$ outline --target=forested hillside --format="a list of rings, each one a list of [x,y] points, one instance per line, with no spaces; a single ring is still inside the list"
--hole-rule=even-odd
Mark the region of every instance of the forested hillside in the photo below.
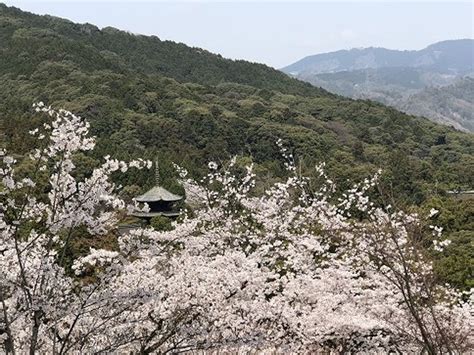
[[[400,205],[427,204],[434,197],[444,196],[447,189],[468,189],[474,186],[474,137],[397,111],[374,102],[342,98],[289,77],[264,65],[228,60],[200,49],[108,28],[100,30],[91,25],[78,25],[62,19],[25,13],[17,9],[0,6],[0,116],[2,144],[20,154],[31,148],[31,136],[27,133],[39,123],[32,117],[31,103],[40,101],[76,112],[91,122],[92,133],[98,137],[98,147],[93,155],[76,157],[86,170],[97,163],[99,158],[107,154],[124,159],[134,158],[161,159],[163,183],[172,189],[180,189],[174,182],[170,161],[176,162],[188,168],[193,176],[201,176],[210,160],[223,162],[235,154],[255,163],[261,189],[286,174],[276,142],[280,137],[298,160],[299,170],[308,175],[314,174],[314,164],[326,162],[329,174],[341,188],[348,188],[354,180],[362,179],[382,168],[384,193]],[[150,186],[153,174],[141,173],[121,181],[127,191],[136,192]]]
[[[53,61],[66,62],[86,72],[97,70],[111,70],[117,72],[131,71],[144,74],[159,74],[176,79],[181,82],[194,82],[207,85],[214,85],[223,82],[232,82],[250,85],[260,88],[280,90],[290,93],[309,94],[316,94],[321,91],[303,82],[291,79],[278,71],[262,64],[228,60],[204,50],[169,41],[161,41],[157,36],[148,36],[136,35],[110,27],[99,30],[96,26],[89,24],[76,24],[66,20],[50,16],[37,16],[0,4],[1,26],[0,38],[2,49],[1,71],[16,74],[30,75],[35,71],[37,66],[45,61]]]

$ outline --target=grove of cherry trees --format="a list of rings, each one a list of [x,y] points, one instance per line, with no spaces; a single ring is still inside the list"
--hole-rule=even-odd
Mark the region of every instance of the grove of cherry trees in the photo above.
[[[110,174],[126,174],[128,169],[148,169],[152,163],[142,160],[123,162],[105,156],[102,165],[85,178],[75,179],[74,154],[94,150],[94,139],[88,136],[88,123],[70,112],[52,109],[41,103],[34,105],[38,115],[48,115],[49,122],[31,132],[39,143],[26,159],[35,167],[28,178],[17,172],[18,162],[6,152],[1,152],[0,177],[0,352],[12,354],[35,353],[174,353],[190,351],[272,351],[286,353],[462,353],[472,351],[472,297],[437,282],[428,251],[441,252],[450,242],[443,238],[441,229],[429,223],[436,210],[426,217],[405,213],[371,201],[367,194],[377,188],[378,175],[359,183],[340,196],[324,169],[324,164],[317,166],[320,181],[312,181],[298,174],[292,155],[279,143],[289,179],[275,184],[262,195],[253,194],[255,177],[250,166],[242,170],[233,159],[223,166],[210,162],[208,176],[198,183],[188,178],[185,169],[177,167],[188,198],[200,204],[191,215],[184,212],[171,231],[157,231],[150,227],[137,228],[125,233],[116,233],[121,216],[138,207],[121,199]],[[116,247],[110,250],[91,248],[87,255],[78,255],[67,262],[69,246],[82,235],[99,239],[112,234],[116,236]]]

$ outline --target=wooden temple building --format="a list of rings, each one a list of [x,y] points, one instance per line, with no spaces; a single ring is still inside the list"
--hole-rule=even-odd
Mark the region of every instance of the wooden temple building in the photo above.
[[[158,216],[162,216],[170,218],[175,218],[179,216],[179,211],[175,206],[177,202],[183,200],[183,197],[172,193],[158,184],[159,180],[158,164],[156,161],[156,169],[155,178],[156,186],[139,196],[137,196],[134,200],[141,204],[146,204],[150,207],[148,212],[136,211],[132,212],[131,215],[145,220],[149,222],[151,218]]]

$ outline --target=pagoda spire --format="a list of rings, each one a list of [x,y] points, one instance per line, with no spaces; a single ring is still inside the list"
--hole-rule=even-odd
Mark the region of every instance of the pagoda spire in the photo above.
[[[155,184],[158,186],[160,182],[160,177],[159,166],[159,162],[157,158],[155,161]]]

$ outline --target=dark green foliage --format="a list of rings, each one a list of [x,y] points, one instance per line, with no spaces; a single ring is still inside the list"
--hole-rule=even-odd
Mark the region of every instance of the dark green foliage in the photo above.
[[[156,216],[152,218],[151,217],[150,224],[155,230],[160,231],[169,231],[173,229],[171,219],[163,216]]]
[[[214,85],[224,82],[233,82],[251,85],[265,89],[272,89],[295,93],[313,95],[323,91],[308,84],[289,78],[284,74],[264,65],[239,60],[235,61],[226,59],[199,48],[191,48],[183,44],[167,41],[161,41],[158,37],[136,35],[109,27],[101,30],[90,24],[81,25],[65,20],[49,16],[37,16],[0,4],[0,44],[9,51],[2,53],[1,72],[9,72],[15,75],[32,75],[40,65],[42,70],[34,75],[39,79],[52,74],[51,79],[62,76],[64,70],[76,68],[83,71],[110,70],[117,72],[125,72],[131,70],[147,74],[161,74],[175,79],[181,82],[193,82]]]
[[[57,257],[58,263],[64,266],[68,274],[73,275],[73,271],[71,268],[73,260],[79,256],[84,256],[88,254],[91,248],[96,249],[104,249],[114,251],[118,250],[117,236],[115,234],[111,233],[103,235],[91,235],[83,225],[74,229],[71,229],[63,233],[62,237],[65,242],[67,239],[66,247],[63,252],[58,254]],[[87,276],[92,276],[98,271],[93,268],[91,268],[86,271]]]
[[[451,243],[449,247],[439,256],[437,256],[434,265],[434,270],[444,282],[455,286],[462,290],[469,291],[474,285],[474,249],[473,244],[474,236],[474,232],[472,231],[462,231],[450,233],[449,236]]]
[[[429,199],[423,205],[422,213],[426,215],[432,207],[439,211],[432,219],[431,223],[438,226],[443,227],[444,233],[451,240],[451,244],[441,253],[434,253],[435,261],[434,268],[442,281],[450,283],[461,289],[468,290],[474,286],[474,199],[470,198],[457,198],[440,196]]]

